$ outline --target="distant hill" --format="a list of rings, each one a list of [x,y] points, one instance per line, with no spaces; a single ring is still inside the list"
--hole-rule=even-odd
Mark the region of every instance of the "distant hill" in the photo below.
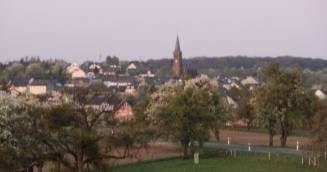
[[[290,68],[294,68],[299,67],[303,69],[308,69],[314,71],[322,70],[323,69],[327,69],[327,60],[320,59],[306,58],[286,56],[274,57],[258,57],[236,56],[231,56],[229,57],[202,57],[184,58],[183,61],[185,67],[188,68],[196,69],[200,72],[210,74],[208,75],[226,74],[228,75],[233,74],[233,70],[235,72],[240,70],[244,71],[244,74],[249,74],[255,75],[254,72],[259,68],[264,66],[269,63],[274,62],[280,63],[283,67]],[[171,62],[171,59],[161,59],[157,60],[148,60],[141,63],[146,67],[150,67],[154,69],[158,70],[161,75],[165,75],[169,70]]]

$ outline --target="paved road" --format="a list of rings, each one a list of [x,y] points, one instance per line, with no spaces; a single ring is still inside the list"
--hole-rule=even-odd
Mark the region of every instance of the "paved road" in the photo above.
[[[300,155],[304,152],[300,150],[298,151],[294,148],[288,148],[272,147],[254,146],[251,145],[251,152],[266,153],[270,152],[273,153],[282,153],[291,154]],[[229,144],[217,143],[205,143],[204,146],[210,148],[220,148],[230,150],[234,150],[248,152],[248,145],[233,144],[227,145]]]

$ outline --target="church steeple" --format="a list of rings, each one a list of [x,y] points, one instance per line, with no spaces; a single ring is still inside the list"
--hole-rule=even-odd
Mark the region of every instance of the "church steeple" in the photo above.
[[[180,48],[179,37],[177,34],[177,37],[175,47],[175,53],[176,51],[180,52],[181,51]]]
[[[182,55],[182,52],[180,47],[179,36],[177,35],[176,43],[175,45],[175,49],[173,55],[172,68],[171,66],[172,75],[175,77],[181,77],[181,76],[183,73]]]

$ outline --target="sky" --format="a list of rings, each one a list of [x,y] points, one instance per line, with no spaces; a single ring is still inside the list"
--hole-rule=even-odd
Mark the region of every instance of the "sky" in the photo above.
[[[238,55],[257,56],[275,56],[288,55],[327,59],[327,0],[0,0],[0,61],[5,62],[27,56],[38,56],[42,59],[57,58],[73,62],[81,62],[85,60],[103,61],[107,55],[115,55],[124,60],[140,60],[166,58],[171,58],[177,35],[179,33],[183,57],[206,56],[234,56]]]

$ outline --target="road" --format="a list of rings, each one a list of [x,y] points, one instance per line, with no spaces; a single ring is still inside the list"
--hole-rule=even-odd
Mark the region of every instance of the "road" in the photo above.
[[[282,153],[289,154],[300,155],[304,152],[301,150],[298,151],[294,148],[288,148],[272,147],[256,146],[252,146],[251,144],[251,152],[266,153],[270,152],[273,153]],[[230,150],[242,151],[247,152],[249,151],[249,147],[248,145],[232,144],[215,143],[206,143],[205,142],[204,147],[213,148],[220,148]]]

